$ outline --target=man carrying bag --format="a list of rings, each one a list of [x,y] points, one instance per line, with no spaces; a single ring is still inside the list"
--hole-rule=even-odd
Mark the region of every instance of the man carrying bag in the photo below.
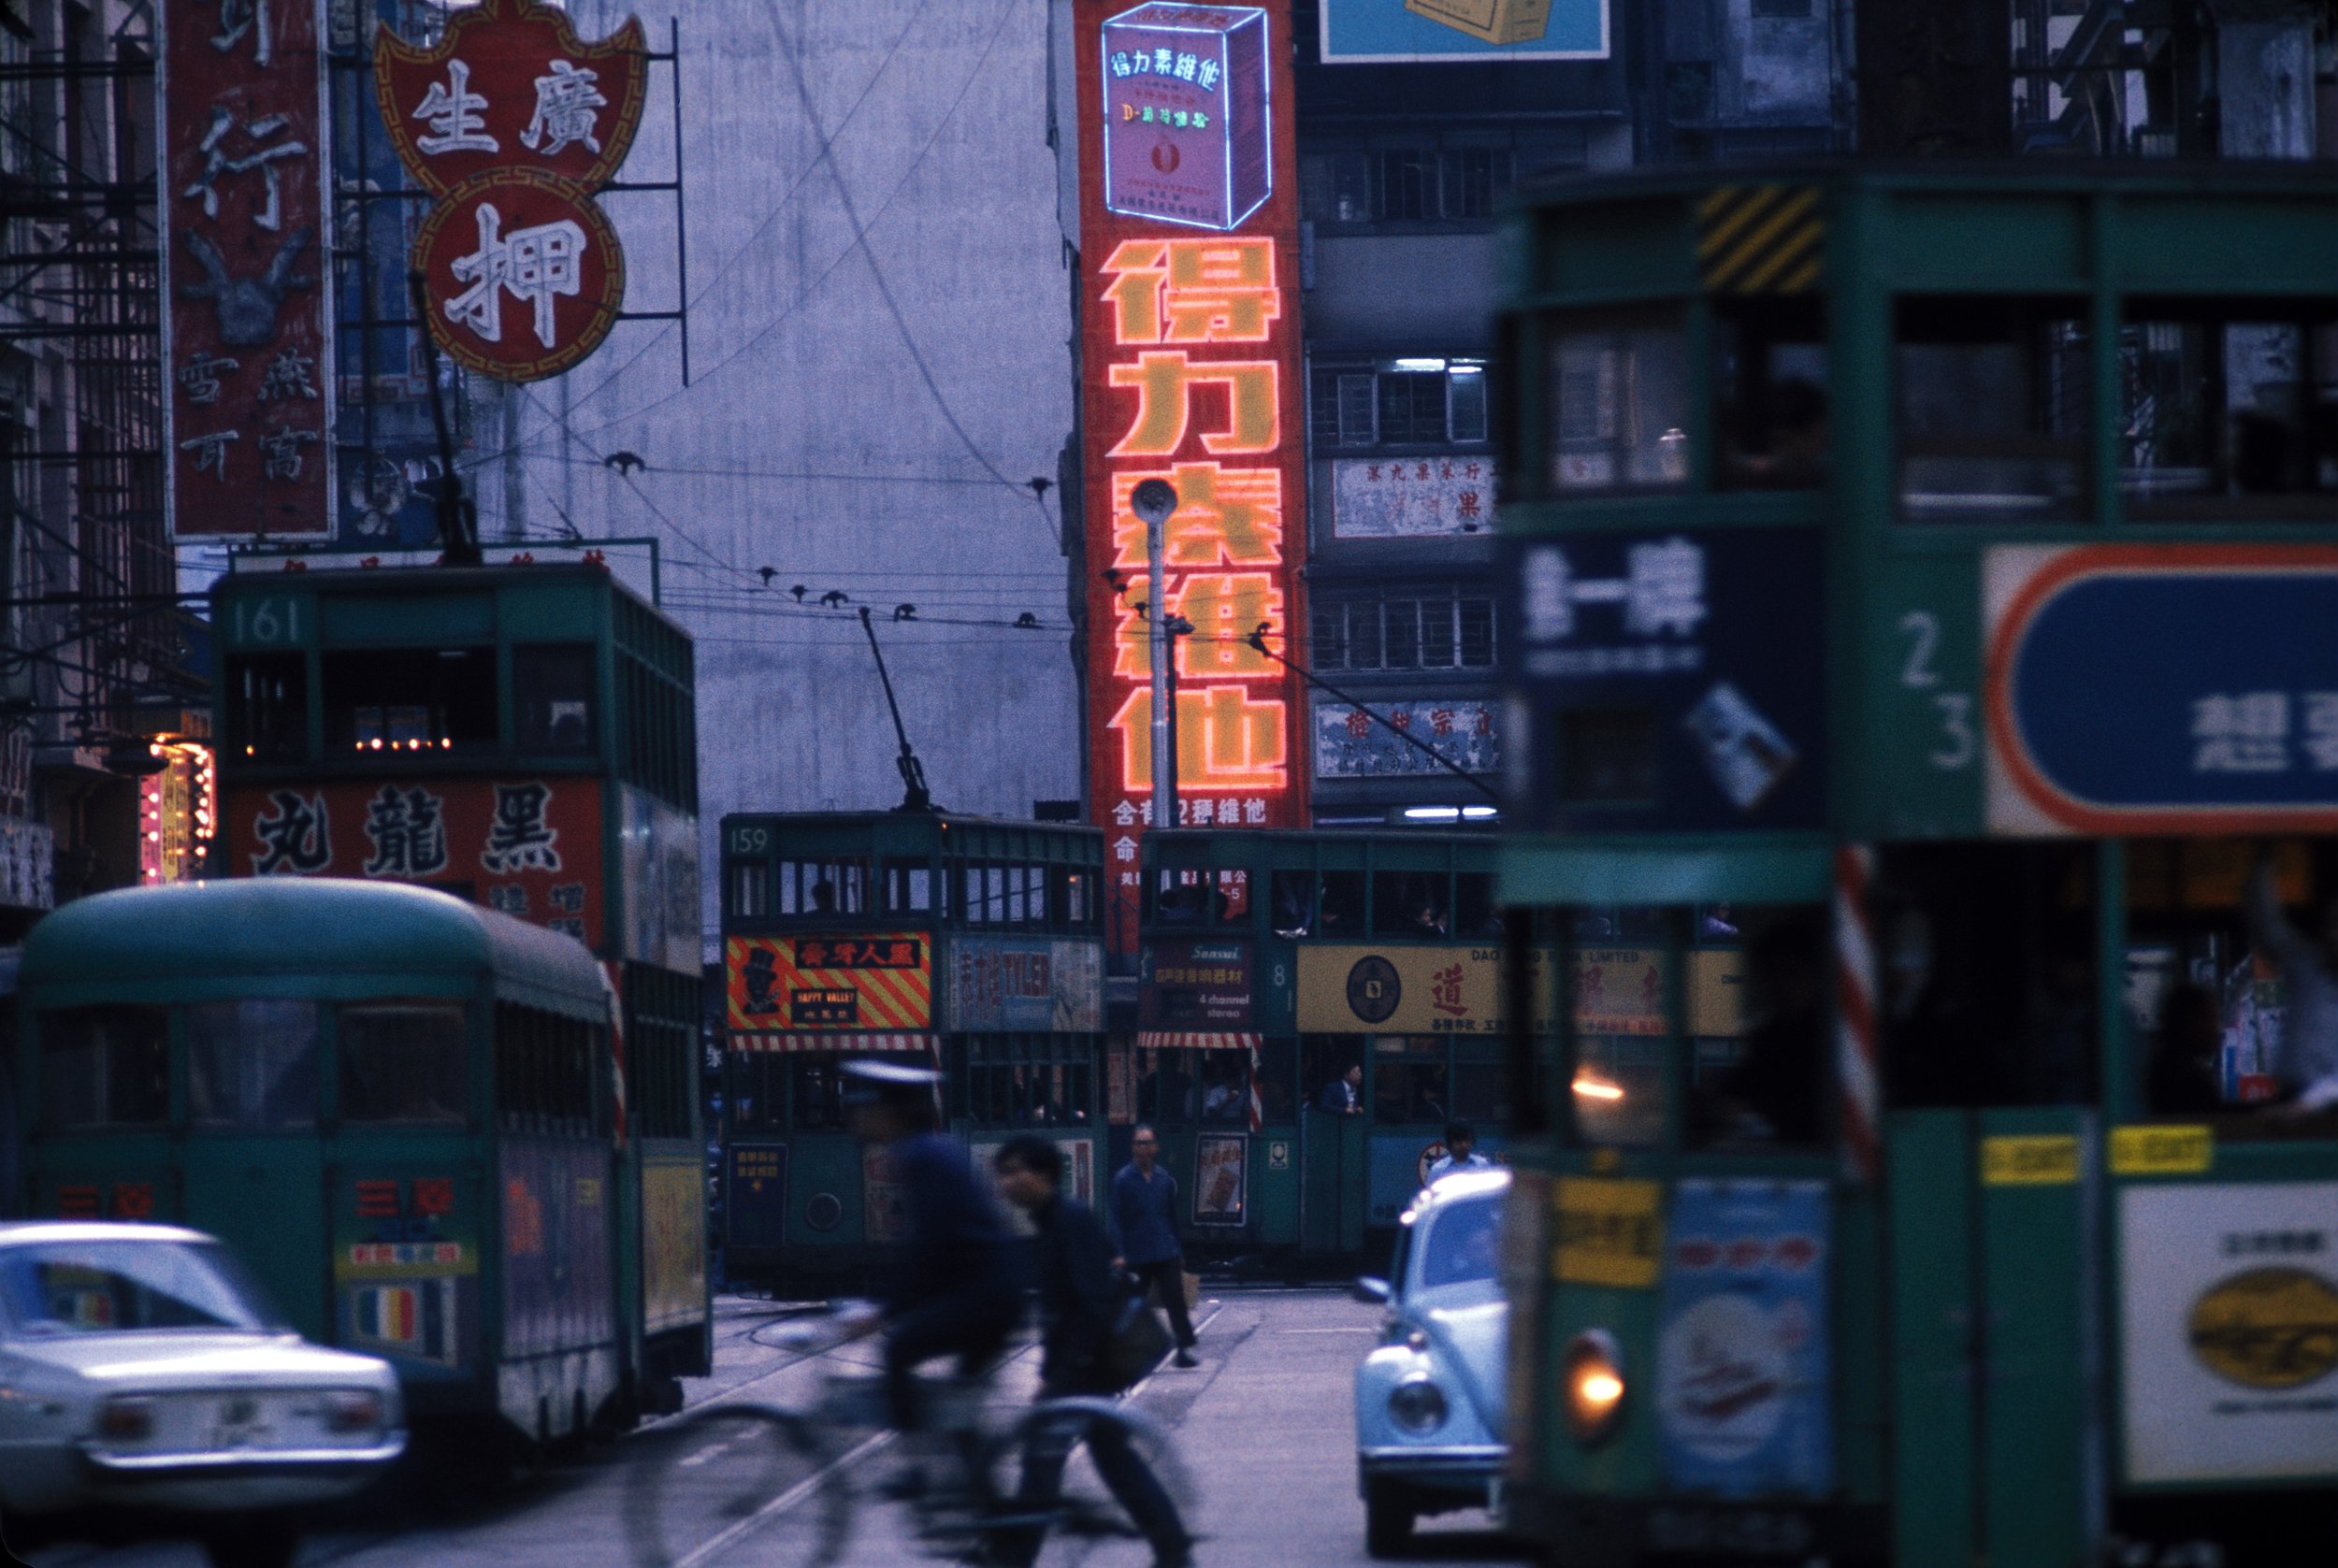
[[[1144,1374],[1166,1347],[1166,1335],[1139,1297],[1130,1294],[1111,1262],[1110,1245],[1103,1226],[1084,1205],[1061,1195],[1062,1154],[1049,1140],[1025,1135],[1009,1140],[996,1158],[1000,1187],[1008,1200],[1029,1216],[1037,1230],[1032,1252],[1042,1326],[1041,1398],[1115,1395]],[[1084,1432],[1045,1423],[1036,1429],[1025,1455],[1016,1507],[1022,1512],[1045,1515],[1060,1499],[1062,1475],[1074,1442],[1084,1435],[1097,1471],[1153,1546],[1155,1568],[1191,1568],[1191,1542],[1174,1503],[1118,1427],[1099,1423]],[[1022,1568],[1034,1562],[1044,1539],[1045,1524],[1001,1534],[1002,1562]]]
[[[1152,1127],[1140,1124],[1132,1130],[1132,1162],[1116,1173],[1111,1189],[1108,1218],[1121,1247],[1118,1259],[1147,1288],[1157,1289],[1176,1338],[1175,1366],[1187,1370],[1199,1364],[1191,1352],[1196,1341],[1187,1302],[1179,1226],[1179,1193],[1176,1177],[1157,1164],[1160,1144]]]

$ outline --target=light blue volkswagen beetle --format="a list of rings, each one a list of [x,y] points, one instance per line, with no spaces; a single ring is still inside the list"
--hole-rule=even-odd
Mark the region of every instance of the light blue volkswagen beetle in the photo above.
[[[1355,1381],[1355,1411],[1361,1491],[1366,1506],[1368,1552],[1378,1558],[1402,1550],[1419,1516],[1472,1507],[1500,1508],[1499,1483],[1505,1462],[1503,1403],[1507,1305],[1498,1278],[1501,1210],[1510,1176],[1506,1169],[1450,1174],[1421,1194],[1403,1215],[1391,1278],[1359,1281],[1359,1293],[1391,1308],[1382,1344],[1360,1365]]]

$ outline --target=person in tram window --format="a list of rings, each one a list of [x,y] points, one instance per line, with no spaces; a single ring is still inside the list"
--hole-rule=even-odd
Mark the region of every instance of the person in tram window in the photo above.
[[[1802,922],[1782,921],[1760,930],[1746,943],[1747,988],[1761,1012],[1745,1036],[1743,1057],[1721,1083],[1722,1095],[1740,1113],[1750,1113],[1772,1141],[1789,1144],[1817,1144],[1825,1138],[1825,1074],[1826,1030],[1823,1004],[1823,967],[1814,933]]]
[[[1444,916],[1433,899],[1424,898],[1420,902],[1413,918],[1413,935],[1425,938],[1441,939],[1448,935],[1448,927]]]
[[[2222,1109],[2223,1101],[2217,1068],[2221,1048],[2221,1022],[2216,998],[2207,987],[2184,981],[2171,987],[2162,1000],[2160,1025],[2146,1072],[2146,1102],[2152,1114],[2163,1115],[2201,1115]]]
[[[1325,1113],[1353,1116],[1363,1113],[1361,1095],[1363,1070],[1360,1064],[1349,1067],[1345,1073],[1326,1084],[1319,1101],[1319,1108]]]
[[[2278,967],[2287,993],[2287,1012],[2273,1071],[2290,1114],[2313,1114],[2338,1107],[2338,897],[2324,902],[2316,934],[2310,939],[2291,923],[2281,906],[2270,860],[2260,859],[2252,874],[2246,894],[2246,912],[2253,942]]]
[[[836,890],[832,882],[823,879],[815,883],[811,890],[811,900],[814,913],[828,914],[836,912]]]
[[[1447,1124],[1444,1135],[1446,1152],[1431,1164],[1427,1175],[1428,1184],[1433,1185],[1443,1176],[1458,1172],[1492,1169],[1492,1162],[1483,1155],[1476,1152],[1474,1129],[1467,1121],[1456,1120]]]

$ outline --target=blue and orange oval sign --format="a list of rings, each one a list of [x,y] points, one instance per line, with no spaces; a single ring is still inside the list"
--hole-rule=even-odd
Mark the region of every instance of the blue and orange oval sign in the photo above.
[[[1998,775],[1991,789],[1991,827],[2105,833],[2314,830],[2338,827],[2338,547],[2174,545],[1992,549],[1984,567],[1990,626],[1984,696]]]

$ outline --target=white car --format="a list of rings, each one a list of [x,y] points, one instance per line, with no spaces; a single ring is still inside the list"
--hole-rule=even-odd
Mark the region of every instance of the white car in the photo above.
[[[0,1223],[0,1530],[13,1546],[74,1516],[99,1519],[108,1531],[194,1531],[222,1568],[274,1568],[292,1560],[298,1537],[288,1509],[345,1496],[366,1485],[403,1451],[406,1437],[396,1374],[382,1359],[314,1346],[281,1324],[225,1246],[203,1233],[169,1226],[67,1222]]]

